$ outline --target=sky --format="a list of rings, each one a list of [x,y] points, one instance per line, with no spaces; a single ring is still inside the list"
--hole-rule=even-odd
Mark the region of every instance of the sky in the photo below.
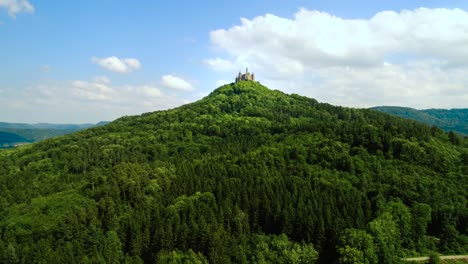
[[[362,108],[382,105],[405,106],[418,109],[437,108],[468,108],[468,1],[417,1],[394,0],[390,1],[326,1],[310,0],[230,1],[186,0],[160,1],[86,0],[76,1],[0,0],[0,122],[94,123],[113,120],[119,117],[172,108],[201,99],[219,86],[232,82],[239,71],[249,67],[249,72],[254,72],[258,81],[270,88],[314,98],[319,101],[342,106]]]

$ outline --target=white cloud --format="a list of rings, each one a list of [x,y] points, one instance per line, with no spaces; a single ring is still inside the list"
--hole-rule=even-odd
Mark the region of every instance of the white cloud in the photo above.
[[[119,103],[127,101],[131,98],[139,97],[146,98],[155,98],[163,96],[162,92],[156,87],[151,85],[133,86],[111,86],[110,83],[111,83],[110,79],[105,76],[94,77],[92,82],[77,80],[71,82],[72,90],[72,95],[76,97],[76,98],[94,101],[108,101],[114,103]]]
[[[128,59],[123,59],[124,63],[131,69],[136,69],[134,70],[141,68],[141,64],[139,60],[132,58],[126,58]]]
[[[102,84],[109,84],[111,82],[109,78],[106,76],[96,76],[98,77],[94,77],[93,80],[94,82]]]
[[[93,81],[95,82],[90,82],[84,81],[76,80],[71,82],[73,90],[73,95],[77,97],[82,99],[93,100],[112,100],[115,93],[115,90],[109,87],[106,83],[99,82]]]
[[[358,107],[369,107],[379,105],[400,105],[413,107],[421,109],[426,108],[457,108],[467,107],[468,93],[464,87],[468,80],[466,70],[454,68],[442,70],[437,62],[411,62],[401,65],[385,65],[369,68],[347,68],[339,67],[319,69],[317,74],[323,81],[311,89],[305,89],[307,94],[311,96],[318,96],[328,102],[340,105],[346,105]]]
[[[142,91],[145,96],[150,97],[161,97],[162,95],[161,91],[156,87],[148,85],[144,85],[142,88]]]
[[[218,80],[215,82],[216,86],[217,87],[222,86],[228,84],[232,82],[233,81],[220,80]]]
[[[22,12],[33,13],[34,11],[34,6],[30,4],[27,0],[0,0],[0,8],[5,8],[8,10],[8,14],[12,17],[16,17],[16,14]]]
[[[268,14],[250,19],[242,18],[240,24],[227,29],[214,30],[210,33],[211,41],[217,50],[223,52],[231,61],[218,57],[204,61],[208,66],[217,65],[244,65],[255,71],[257,79],[276,87],[271,87],[305,94],[329,102],[352,106],[368,106],[380,104],[394,104],[425,107],[435,107],[466,106],[467,89],[463,89],[468,81],[462,73],[468,71],[468,13],[460,9],[434,9],[420,8],[413,10],[405,10],[400,12],[386,11],[379,12],[369,19],[345,19],[323,12],[301,9],[290,19]]]
[[[95,122],[106,120],[112,120],[125,115],[132,115],[175,107],[200,98],[198,94],[189,93],[172,95],[163,93],[159,87],[151,84],[132,85],[114,84],[107,76],[99,76],[88,80],[59,81],[45,80],[32,86],[20,89],[16,87],[6,88],[2,87],[0,91],[0,119],[9,122],[41,122],[72,123]],[[15,109],[14,114],[10,109]]]
[[[207,59],[203,61],[204,63],[214,70],[219,71],[232,71],[236,69],[236,65],[233,63],[231,61],[219,58],[215,58],[211,59]]]
[[[299,62],[306,66],[353,65],[363,66],[380,64],[388,53],[414,53],[418,55],[446,59],[460,59],[459,55],[463,55],[466,60],[468,53],[464,45],[468,40],[468,13],[459,9],[429,9],[421,8],[413,11],[403,11],[399,13],[388,11],[378,13],[369,20],[347,20],[323,12],[301,9],[295,16],[293,20],[283,18],[268,14],[249,20],[242,17],[240,26],[236,26],[226,30],[222,29],[211,32],[211,39],[214,45],[237,57],[253,58],[262,62],[269,60],[270,56],[282,58],[288,61]]]
[[[110,71],[121,73],[128,73],[141,68],[141,64],[140,61],[134,58],[127,58],[119,59],[118,57],[112,56],[110,57],[104,58],[100,58],[94,57],[91,59],[93,63],[97,64],[106,69]]]
[[[178,90],[189,91],[193,90],[193,85],[181,78],[173,75],[165,75],[161,77],[161,84],[165,87]]]

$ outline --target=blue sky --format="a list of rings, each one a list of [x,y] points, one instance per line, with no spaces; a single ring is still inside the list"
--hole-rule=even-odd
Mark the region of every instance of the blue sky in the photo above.
[[[231,82],[239,69],[249,66],[251,71],[255,71],[260,82],[271,88],[301,94],[334,104],[355,107],[366,107],[380,105],[401,105],[419,108],[439,108],[466,107],[468,80],[465,76],[468,40],[468,3],[464,1],[341,1],[112,1],[105,0],[62,1],[0,0],[0,121],[13,122],[43,122],[80,123],[114,119],[118,117],[174,107],[201,98],[223,83]]]

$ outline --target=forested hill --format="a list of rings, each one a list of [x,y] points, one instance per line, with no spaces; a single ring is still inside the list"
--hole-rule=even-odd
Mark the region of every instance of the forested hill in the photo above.
[[[430,251],[455,254],[468,252],[467,224],[468,142],[454,133],[451,137],[440,129],[375,111],[337,107],[304,97],[270,90],[255,82],[245,81],[220,87],[200,101],[174,109],[121,118],[107,125],[44,141],[16,149],[0,151],[0,263],[335,263],[398,263],[400,258],[426,254]]]
[[[468,136],[468,109],[435,109],[417,110],[412,108],[392,106],[382,106],[370,108],[376,110],[390,114],[399,116],[411,119],[431,125],[437,126],[442,129],[446,131],[452,131],[460,133]]]

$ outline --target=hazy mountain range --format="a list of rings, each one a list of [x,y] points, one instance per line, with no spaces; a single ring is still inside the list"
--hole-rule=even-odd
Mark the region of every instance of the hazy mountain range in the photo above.
[[[434,109],[418,110],[411,108],[406,107],[390,106],[380,106],[371,108],[372,109],[398,116],[415,120],[429,125],[436,126],[446,131],[452,131],[457,132],[461,134],[468,135],[468,109]]]
[[[109,123],[107,121],[103,121],[96,124],[60,124],[40,123],[34,124],[18,123],[14,123],[0,122],[0,144],[0,148],[5,147],[11,147],[17,144],[34,142],[46,139],[51,137],[65,135],[79,130],[102,125]]]

